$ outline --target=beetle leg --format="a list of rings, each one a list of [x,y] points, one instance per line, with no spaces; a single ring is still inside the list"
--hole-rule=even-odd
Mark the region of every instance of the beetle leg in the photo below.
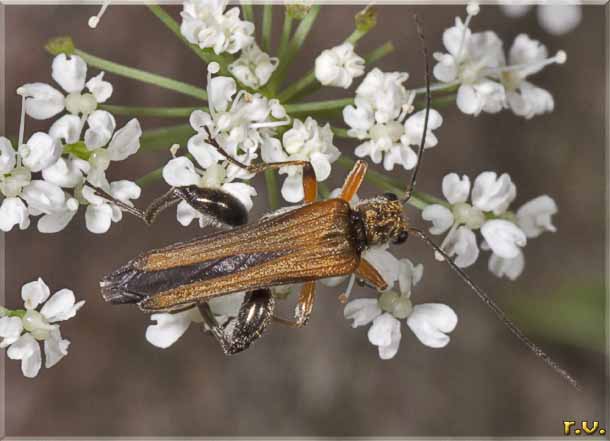
[[[114,197],[104,190],[87,183],[94,191],[94,194],[117,206],[122,210],[134,215],[149,225],[153,224],[161,212],[183,201],[202,214],[222,224],[232,227],[247,224],[247,210],[240,201],[230,194],[214,188],[200,188],[196,186],[180,187],[174,187],[160,197],[154,200],[144,211],[129,205]]]
[[[361,160],[357,161],[348,175],[343,185],[341,192],[340,198],[349,203],[353,197],[357,192],[363,181],[366,174],[367,168],[366,162]]]
[[[198,306],[205,323],[214,337],[218,342],[226,355],[232,355],[241,352],[246,349],[256,340],[261,336],[270,322],[275,305],[275,301],[269,289],[260,289],[253,291],[247,292],[245,296],[237,317],[231,319],[222,325],[218,323],[207,302],[201,303]]]
[[[315,202],[317,195],[317,182],[314,170],[310,162],[301,160],[296,160],[268,163],[261,163],[248,165],[241,162],[233,157],[221,147],[218,143],[212,136],[209,129],[205,128],[208,134],[208,142],[223,156],[231,163],[251,173],[257,174],[269,170],[279,169],[283,167],[292,166],[303,167],[304,202],[308,203]]]
[[[378,290],[382,291],[387,289],[388,285],[376,269],[366,260],[362,258],[356,270],[356,276],[374,287]]]
[[[294,312],[295,321],[288,320],[275,316],[273,316],[274,321],[290,327],[299,328],[305,326],[308,322],[313,308],[315,297],[315,282],[306,282],[303,286],[300,293],[298,302]]]

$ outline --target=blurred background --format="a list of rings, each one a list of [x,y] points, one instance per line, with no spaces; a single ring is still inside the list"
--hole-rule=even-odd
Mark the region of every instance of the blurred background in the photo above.
[[[423,282],[414,290],[415,302],[438,301],[452,305],[460,319],[447,348],[435,351],[420,344],[405,327],[399,353],[392,361],[380,361],[376,348],[368,343],[365,328],[351,329],[337,300],[338,290],[321,287],[310,325],[299,331],[276,326],[250,350],[235,357],[225,357],[212,339],[201,335],[194,327],[170,349],[156,349],[143,338],[149,318],[133,306],[117,307],[103,303],[97,285],[101,277],[140,252],[201,234],[197,227],[183,228],[169,212],[148,229],[129,216],[100,237],[86,231],[82,211],[61,234],[43,235],[34,229],[6,234],[6,306],[20,308],[20,286],[41,275],[53,292],[66,286],[88,302],[76,318],[62,325],[62,333],[71,340],[70,354],[51,370],[43,369],[35,380],[22,378],[18,362],[6,361],[6,430],[8,436],[407,436],[561,436],[564,419],[598,420],[607,429],[607,405],[604,274],[606,182],[604,131],[607,68],[604,7],[584,5],[582,22],[575,31],[555,38],[540,29],[533,11],[518,19],[506,17],[496,6],[484,6],[473,22],[473,31],[495,30],[509,48],[515,36],[524,32],[546,44],[550,53],[567,50],[568,63],[547,68],[532,81],[551,91],[557,104],[554,113],[527,121],[508,112],[469,118],[451,105],[441,110],[446,121],[437,133],[441,143],[429,153],[418,182],[419,190],[441,196],[440,180],[447,172],[467,173],[473,178],[484,169],[510,173],[519,190],[514,208],[538,195],[549,194],[558,202],[557,234],[548,233],[527,243],[525,273],[515,282],[498,279],[487,270],[487,253],[469,271],[518,324],[584,385],[578,394],[513,337],[447,267],[433,260],[431,251],[413,239],[394,253],[425,265]],[[6,133],[17,134],[20,104],[14,91],[25,82],[50,82],[50,57],[42,48],[50,37],[72,34],[77,47],[95,55],[202,86],[205,66],[143,6],[111,6],[97,30],[87,28],[87,18],[97,13],[98,6],[6,6]],[[409,71],[408,87],[423,86],[423,65],[411,13],[418,12],[424,21],[427,42],[432,52],[442,50],[441,35],[457,16],[465,16],[464,6],[379,6],[378,27],[362,40],[358,53],[365,53],[391,39],[398,49],[378,64],[383,70]],[[322,49],[339,44],[352,30],[357,6],[325,6],[290,75],[299,79]],[[110,104],[153,106],[186,106],[198,104],[187,97],[107,74],[115,89]],[[168,152],[141,153],[110,168],[111,179],[135,179],[167,162]],[[267,211],[263,180],[255,180],[259,192],[252,219]],[[146,186],[140,207],[165,190],[164,182]],[[187,122],[141,118],[144,129]],[[328,187],[339,187],[347,172],[336,166]],[[318,99],[353,96],[353,90],[318,93]],[[26,134],[49,126],[27,120]],[[281,29],[282,6],[275,9],[274,31]],[[360,196],[374,195],[379,191],[367,184]],[[365,288],[358,288],[353,296],[372,296]],[[411,219],[422,226],[419,214],[412,208]],[[336,142],[347,153],[354,143]],[[407,178],[406,172],[395,170],[394,177]],[[179,6],[166,7],[177,18]],[[118,118],[119,128],[128,119]]]

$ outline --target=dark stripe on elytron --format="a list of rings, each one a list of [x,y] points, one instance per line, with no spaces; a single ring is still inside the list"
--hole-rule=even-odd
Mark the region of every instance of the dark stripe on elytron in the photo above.
[[[291,252],[288,250],[282,251],[244,254],[226,257],[157,271],[137,272],[123,286],[124,291],[146,297],[182,286],[236,273],[280,257]]]

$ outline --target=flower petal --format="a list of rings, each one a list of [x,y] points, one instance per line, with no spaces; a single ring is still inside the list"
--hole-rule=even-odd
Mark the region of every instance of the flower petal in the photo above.
[[[36,309],[38,305],[46,300],[50,296],[50,291],[48,287],[45,283],[42,278],[38,278],[38,280],[30,282],[22,286],[21,295],[22,299],[27,310],[28,309]]]
[[[383,313],[383,314],[374,319],[372,324],[367,334],[370,343],[376,346],[388,346],[392,344],[393,338],[393,333],[396,327],[400,328],[400,322],[389,313]]]
[[[376,298],[369,298],[365,299],[359,299],[353,300],[346,304],[344,310],[344,317],[348,320],[353,320],[352,327],[354,328],[367,325],[383,313],[382,312],[378,305],[378,302]]]
[[[424,220],[432,222],[433,226],[429,228],[430,233],[434,235],[442,234],[452,226],[454,222],[454,217],[451,211],[447,208],[438,204],[432,204],[425,207],[422,211],[421,215]]]
[[[16,153],[12,146],[10,141],[7,137],[0,136],[0,174],[8,173],[13,170],[16,164]]]
[[[39,343],[28,333],[21,336],[16,342],[9,346],[6,353],[9,358],[15,360],[21,360],[21,367],[23,375],[28,378],[34,378],[38,373],[42,365],[42,358]]]
[[[516,225],[509,221],[501,219],[495,219],[486,222],[481,228],[481,232],[487,243],[492,251],[499,256],[504,258],[511,259],[517,257],[520,252],[520,248],[525,247],[527,240],[525,233]]]
[[[53,234],[63,230],[70,222],[78,210],[73,210],[67,209],[62,211],[61,211],[43,215],[39,220],[37,224],[37,228],[40,233],[49,234]]]
[[[86,86],[93,95],[98,103],[103,103],[109,99],[113,92],[113,86],[108,82],[103,80],[104,72],[100,72],[97,76],[91,78],[86,84]]]
[[[113,213],[112,207],[109,204],[105,203],[98,205],[89,205],[86,210],[85,217],[87,229],[93,233],[98,234],[102,234],[107,232],[111,225]]]
[[[450,342],[450,337],[446,334],[453,331],[457,324],[458,318],[454,311],[447,305],[434,303],[416,305],[407,320],[407,324],[422,344],[432,348],[441,348],[446,346]]]
[[[468,176],[464,174],[461,178],[455,173],[450,173],[443,178],[442,187],[443,194],[449,203],[452,204],[463,203],[467,201],[470,191],[470,180]]]
[[[51,296],[47,302],[43,306],[40,311],[50,323],[67,320],[75,316],[77,311],[86,303],[83,301],[76,303],[73,291],[66,289],[62,289]]]
[[[19,153],[25,166],[29,168],[33,172],[38,172],[52,165],[58,160],[62,153],[62,147],[60,141],[51,137],[47,134],[42,132],[35,132],[30,138],[25,145],[20,146]]]
[[[292,203],[296,203],[304,199],[304,195],[302,177],[302,173],[296,173],[296,174],[287,176],[283,183],[281,190],[281,194],[286,201]]]
[[[0,337],[2,340],[0,343],[0,348],[4,348],[8,346],[17,341],[23,330],[23,326],[22,321],[19,317],[11,317],[5,316],[0,318]]]
[[[108,144],[116,127],[116,121],[112,114],[103,110],[97,110],[88,115],[87,122],[89,127],[85,134],[85,139],[84,137],[85,144],[89,150],[95,150]]]
[[[165,313],[151,314],[151,320],[158,322],[147,327],[145,336],[147,341],[155,346],[165,349],[175,343],[186,331],[192,322],[191,318],[192,314],[191,309],[173,314]]]
[[[475,180],[471,196],[473,205],[483,211],[491,211],[497,215],[504,213],[515,198],[516,196],[516,187],[507,173],[503,173],[499,178],[496,173],[490,171],[481,173]]]
[[[63,111],[65,106],[63,94],[54,88],[47,84],[41,83],[30,83],[22,86],[24,94],[27,98],[25,102],[25,112],[31,117],[38,120],[44,120],[52,117]]]
[[[142,134],[142,130],[139,121],[134,118],[128,122],[125,126],[118,130],[114,135],[108,146],[107,150],[110,160],[115,161],[121,161],[134,154],[140,149],[140,138]]]
[[[520,251],[516,257],[511,259],[502,258],[494,253],[491,254],[488,265],[489,270],[498,277],[505,277],[513,281],[517,279],[524,270],[525,261],[523,252]]]
[[[518,209],[517,214],[517,222],[520,228],[524,231],[528,238],[533,238],[537,237],[545,231],[556,232],[556,228],[552,223],[552,216],[558,212],[557,206],[554,200],[547,195],[543,195],[531,200]]]
[[[67,144],[71,144],[79,141],[82,127],[80,118],[78,116],[68,114],[61,117],[53,123],[49,130],[49,134],[52,138],[60,140]]]
[[[67,93],[75,93],[80,92],[84,89],[87,70],[87,66],[84,60],[78,56],[73,55],[69,58],[63,53],[56,56],[52,63],[52,77]]]
[[[5,198],[0,206],[0,230],[7,232],[11,230],[15,225],[19,225],[21,230],[28,228],[30,223],[28,209],[27,207],[21,199],[14,197]]]
[[[170,186],[175,187],[195,185],[199,184],[200,178],[198,175],[192,162],[186,157],[178,157],[169,161],[164,167],[162,171],[163,178]]]
[[[50,332],[49,337],[44,341],[45,361],[45,367],[50,368],[57,364],[60,360],[68,354],[68,348],[70,345],[70,341],[66,339],[62,339],[59,329],[55,329]]]

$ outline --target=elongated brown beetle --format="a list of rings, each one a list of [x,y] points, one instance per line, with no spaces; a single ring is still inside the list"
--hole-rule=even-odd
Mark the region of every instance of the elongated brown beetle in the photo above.
[[[300,161],[247,165],[241,163],[226,153],[210,135],[208,140],[228,161],[253,173],[289,166],[303,166],[304,205],[291,209],[282,209],[264,217],[255,223],[247,225],[247,211],[236,198],[220,190],[194,187],[173,188],[142,211],[122,203],[100,189],[95,189],[96,193],[150,224],[162,210],[184,200],[192,207],[219,224],[236,228],[144,253],[104,278],[101,283],[102,294],[105,300],[115,304],[136,303],[144,312],[174,312],[197,306],[201,311],[204,321],[226,354],[234,354],[244,350],[261,335],[272,319],[295,328],[306,324],[313,308],[316,281],[325,278],[355,274],[358,279],[380,290],[387,288],[387,284],[373,266],[362,257],[362,252],[369,247],[388,243],[401,244],[411,234],[421,239],[444,258],[447,263],[512,332],[523,343],[572,385],[578,387],[575,380],[517,328],[506,316],[499,306],[458,267],[449,256],[422,231],[411,226],[403,214],[404,205],[409,200],[415,185],[417,173],[422,163],[431,100],[428,55],[424,44],[427,99],[423,134],[418,154],[418,161],[403,198],[389,194],[362,201],[353,209],[349,202],[358,190],[366,174],[367,164],[359,160],[348,176],[338,198],[316,201],[317,183],[312,167],[308,162]],[[275,303],[270,287],[303,283],[293,322],[273,316]],[[218,324],[207,303],[212,298],[242,291],[247,292],[237,317],[222,326]],[[423,35],[418,22],[418,30],[423,43]]]

